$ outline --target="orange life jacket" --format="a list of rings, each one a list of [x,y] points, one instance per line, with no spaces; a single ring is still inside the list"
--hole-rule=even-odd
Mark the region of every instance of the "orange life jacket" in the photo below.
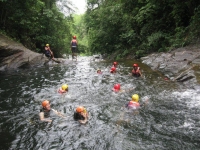
[[[136,109],[140,107],[140,104],[138,102],[130,101],[128,104],[128,108],[131,109]]]

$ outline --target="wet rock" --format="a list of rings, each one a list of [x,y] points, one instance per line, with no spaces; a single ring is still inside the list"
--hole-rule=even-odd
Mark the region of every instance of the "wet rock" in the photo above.
[[[154,70],[158,70],[162,72],[163,74],[171,79],[181,82],[185,82],[192,79],[194,82],[195,76],[195,72],[193,69],[195,66],[200,65],[200,46],[198,45],[193,45],[188,47],[180,48],[179,49],[166,53],[154,53],[147,56],[141,58],[142,62],[148,65]]]
[[[30,67],[47,64],[50,61],[42,54],[37,53],[30,50],[25,47],[20,43],[16,42],[1,34],[0,35],[0,71],[2,71],[19,68]],[[59,59],[57,59],[58,61],[59,61]],[[60,60],[60,61],[62,62],[62,60]]]

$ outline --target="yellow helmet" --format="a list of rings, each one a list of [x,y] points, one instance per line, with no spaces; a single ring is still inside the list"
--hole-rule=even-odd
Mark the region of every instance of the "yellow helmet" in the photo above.
[[[49,47],[49,44],[46,44],[47,47]]]
[[[67,90],[68,89],[68,85],[67,84],[63,84],[61,88],[63,89],[61,90]]]
[[[139,100],[139,95],[138,94],[134,94],[133,96],[132,94],[132,101],[134,101],[138,102]]]

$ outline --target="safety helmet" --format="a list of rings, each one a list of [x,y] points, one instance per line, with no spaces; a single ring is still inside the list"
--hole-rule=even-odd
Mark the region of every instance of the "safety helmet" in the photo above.
[[[67,90],[68,89],[68,85],[67,84],[63,84],[61,88],[63,89],[61,90]]]
[[[113,62],[113,65],[117,65],[117,62]]]
[[[76,39],[76,36],[73,36],[73,39]]]
[[[133,96],[132,94],[132,101],[134,101],[138,102],[139,100],[139,95],[138,94],[134,94]]]
[[[45,107],[46,107],[46,105],[50,103],[48,100],[44,100],[42,103],[42,106]]]
[[[114,86],[114,90],[120,90],[120,84],[115,84]]]
[[[133,67],[138,67],[138,64],[133,64]]]
[[[80,106],[76,108],[76,112],[79,113],[83,112],[84,111],[84,107],[82,106]]]
[[[49,47],[49,44],[46,44],[47,47]]]

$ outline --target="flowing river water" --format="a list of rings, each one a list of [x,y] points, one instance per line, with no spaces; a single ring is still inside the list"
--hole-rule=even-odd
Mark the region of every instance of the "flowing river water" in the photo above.
[[[80,57],[77,62],[71,62],[64,64],[48,65],[30,69],[23,69],[9,73],[1,73],[0,84],[0,149],[5,150],[22,150],[32,149],[35,150],[129,150],[153,150],[151,149],[164,150],[190,150],[200,149],[200,89],[195,87],[191,88],[184,86],[180,83],[164,80],[164,76],[158,72],[152,70],[147,66],[138,61],[130,60],[122,60],[118,62],[117,72],[114,76],[109,73],[112,63],[111,61],[90,61],[90,57]],[[38,115],[41,107],[41,102],[45,99],[50,100],[52,108],[61,112],[68,118],[61,118],[57,116],[51,116],[52,123],[41,122]],[[73,119],[73,115],[75,108],[80,105],[85,106],[90,116],[89,122],[85,125],[81,125]],[[134,112],[128,111],[123,108],[126,103],[131,100],[131,96],[136,93],[140,96],[140,103],[147,102],[145,106]],[[143,78],[135,78],[129,75],[132,69],[132,64],[136,62],[142,67]],[[69,92],[65,95],[60,95],[57,91],[63,83],[69,84]],[[116,93],[111,90],[115,83],[120,83],[122,88],[125,92]],[[98,75],[95,71],[99,68],[103,71],[103,75]]]

